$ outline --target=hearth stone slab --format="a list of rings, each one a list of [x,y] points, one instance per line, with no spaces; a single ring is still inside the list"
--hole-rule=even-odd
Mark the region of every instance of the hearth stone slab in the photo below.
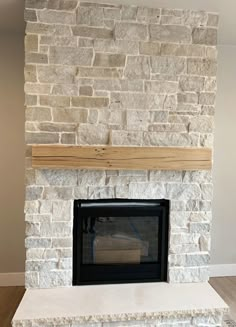
[[[211,327],[222,326],[222,318],[224,313],[228,312],[228,307],[211,286],[207,283],[176,284],[160,283],[142,283],[138,284],[106,285],[88,286],[84,286],[50,289],[33,289],[27,290],[19,307],[13,319],[13,327],[71,327],[86,326],[91,327],[112,326],[116,327],[121,326],[160,326],[164,327],[173,326],[183,327],[192,326]]]

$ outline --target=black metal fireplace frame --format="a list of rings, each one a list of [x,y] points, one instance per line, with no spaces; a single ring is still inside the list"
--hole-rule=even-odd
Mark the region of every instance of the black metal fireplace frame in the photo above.
[[[74,200],[74,215],[73,238],[73,285],[84,285],[105,284],[126,283],[149,282],[161,282],[167,281],[168,247],[169,223],[169,200],[162,199],[160,200],[139,200],[117,199],[108,199],[104,200]],[[132,212],[132,216],[144,216],[142,215],[154,216],[159,213],[158,257],[159,259],[157,263],[127,264],[96,265],[82,264],[82,258],[83,244],[82,244],[83,218],[87,216],[96,216],[99,214],[103,216],[122,216],[131,215],[130,209]]]

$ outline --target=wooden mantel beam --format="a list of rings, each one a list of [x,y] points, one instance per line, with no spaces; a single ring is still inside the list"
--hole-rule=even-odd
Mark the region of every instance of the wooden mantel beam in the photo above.
[[[195,170],[208,170],[212,168],[212,153],[211,149],[205,148],[191,148],[169,147],[140,147],[96,146],[71,146],[49,145],[32,145],[32,164],[33,168],[55,168],[109,170]]]

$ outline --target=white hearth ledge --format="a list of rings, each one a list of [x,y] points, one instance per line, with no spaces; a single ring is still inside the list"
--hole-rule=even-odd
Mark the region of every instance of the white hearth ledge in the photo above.
[[[107,322],[156,319],[161,318],[193,316],[222,314],[228,311],[228,307],[220,297],[208,283],[175,284],[161,283],[142,283],[138,284],[105,285],[93,286],[84,286],[63,288],[47,289],[31,289],[27,290],[19,307],[13,319],[13,326],[19,326],[19,323],[50,323],[59,324]]]

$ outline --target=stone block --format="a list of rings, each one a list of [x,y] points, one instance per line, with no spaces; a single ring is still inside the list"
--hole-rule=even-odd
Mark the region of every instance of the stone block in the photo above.
[[[189,25],[192,27],[199,27],[206,26],[207,21],[208,17],[207,12],[203,11],[196,11],[186,10],[184,16],[184,24]]]
[[[139,130],[147,130],[147,128],[149,121],[149,114],[144,110],[128,110],[126,114],[126,118],[128,130],[134,129]]]
[[[200,137],[200,144],[202,147],[206,147],[211,148],[213,147],[213,135],[212,133],[208,134],[210,133],[206,134],[201,134]]]
[[[73,188],[71,187],[64,187],[66,186],[60,187],[55,186],[51,187],[45,187],[43,193],[43,199],[48,200],[71,200],[73,197]]]
[[[26,0],[25,3],[25,8],[27,8],[42,9],[47,8],[47,1],[49,0]]]
[[[176,44],[168,43],[164,43],[161,45],[161,49],[160,51],[161,55],[174,56],[194,57],[204,57],[205,55],[205,48],[204,46],[196,45],[188,45]]]
[[[121,20],[135,21],[137,16],[137,10],[138,8],[134,6],[122,6],[121,13]]]
[[[137,17],[137,21],[139,22],[151,24],[149,23],[159,23],[160,19],[160,9],[156,8],[140,7],[138,7]]]
[[[140,42],[139,46],[139,50],[140,54],[154,56],[156,56],[160,55],[160,51],[161,47],[159,43],[155,42]]]
[[[77,172],[74,170],[63,170],[43,169],[39,169],[41,170],[36,170],[36,183],[37,185],[50,186],[76,186],[77,184]]]
[[[64,96],[51,96],[44,95],[40,96],[40,105],[42,106],[59,107],[66,107],[70,106],[70,97]]]
[[[52,110],[53,120],[54,122],[65,123],[84,123],[87,121],[88,113],[86,109],[65,108],[56,108]]]
[[[187,76],[182,75],[180,78],[179,84],[180,90],[190,92],[199,92],[203,90],[204,88],[204,77],[192,76]]]
[[[51,109],[47,107],[27,107],[26,110],[25,115],[26,121],[50,121],[52,120]]]
[[[74,198],[77,199],[88,199],[88,187],[78,187],[74,188]]]
[[[56,95],[73,96],[78,96],[79,94],[79,89],[77,85],[69,84],[57,84],[52,87],[52,92],[51,90],[52,95]]]
[[[86,25],[100,27],[104,25],[104,13],[103,8],[92,6],[82,7],[84,6],[79,6],[77,10],[77,25]]]
[[[97,38],[106,39],[111,39],[113,36],[113,31],[109,29],[103,28],[99,28],[84,26],[78,26],[80,25],[72,27],[72,29],[73,35],[78,36],[87,37],[95,39]]]
[[[93,50],[89,48],[80,48],[60,47],[50,47],[50,52],[49,59],[51,64],[69,65],[71,66],[76,65],[87,66],[91,66],[92,62],[93,54]]]
[[[47,84],[29,83],[25,83],[24,90],[26,94],[46,95],[49,95],[51,90],[51,85]]]
[[[188,183],[198,183],[211,182],[212,180],[212,172],[210,171],[186,171],[184,172],[183,173],[183,182]]]
[[[169,114],[168,111],[164,110],[166,111],[156,110],[158,111],[150,111],[149,113],[150,117],[148,118],[150,118],[150,122],[153,123],[163,123],[168,122],[168,118]]]
[[[170,112],[168,117],[167,120],[170,123],[183,123],[187,125],[188,125],[190,118],[188,115],[183,115],[178,113],[172,112]]]
[[[108,67],[123,67],[125,66],[126,56],[123,54],[112,54],[96,53],[95,56],[93,64],[93,66]]]
[[[199,210],[202,211],[206,211],[204,212],[208,211],[211,211],[212,209],[212,204],[211,202],[213,201],[199,201]]]
[[[44,23],[55,24],[74,25],[75,23],[75,13],[63,12],[52,10],[47,10],[43,11],[39,10],[38,13],[38,18],[40,22]]]
[[[172,16],[162,15],[160,21],[161,25],[182,25],[183,23],[183,17],[179,16]]]
[[[143,90],[143,81],[141,80],[131,80],[125,79],[127,80],[115,79],[111,79],[113,80],[107,79],[96,79],[93,86],[95,90],[114,91],[133,91],[142,92]]]
[[[197,116],[190,119],[189,130],[191,132],[208,133],[212,133],[214,125],[213,124],[213,118],[208,116]]]
[[[39,273],[39,288],[50,288],[57,287],[72,286],[72,271],[70,270],[56,270],[47,272],[44,271]]]
[[[148,35],[148,33],[147,26],[143,24],[133,23],[118,22],[115,26],[114,35],[115,39],[128,40],[137,40],[144,41],[147,39]]]
[[[166,198],[166,191],[164,183],[160,183],[154,182],[156,183],[151,182],[145,183],[137,183],[131,182],[129,185],[129,198],[132,199],[157,199]]]
[[[142,143],[142,132],[136,131],[130,131],[116,130],[112,130],[111,133],[111,144],[114,145],[118,145],[122,146],[123,145],[127,145],[140,146]]]
[[[72,246],[72,237],[69,237],[65,238],[53,238],[52,241],[52,248],[70,248],[71,250]]]
[[[36,237],[41,236],[40,231],[40,223],[32,223],[26,222],[25,227],[25,231],[26,237],[31,237],[29,236]]]
[[[124,92],[118,93],[120,92],[112,92],[111,95],[111,101],[110,108],[113,109],[125,109],[123,110],[132,109],[157,110],[163,108],[165,97],[164,95],[152,94],[132,93]]]
[[[202,251],[210,251],[211,245],[211,238],[210,234],[204,234],[206,235],[201,235],[199,239],[200,249]]]
[[[96,52],[104,52],[126,54],[130,54],[137,55],[139,52],[139,44],[137,41],[129,40],[123,40],[103,39],[95,39],[94,42],[94,48]]]
[[[150,171],[150,180],[152,181],[169,182],[181,182],[182,180],[182,173],[179,171]],[[172,209],[173,211],[173,208]]]
[[[102,111],[104,110],[102,109],[98,109],[100,110],[95,109],[91,109],[89,110],[88,111],[88,115],[87,122],[91,124],[95,124],[98,123],[98,114],[101,110]],[[106,109],[103,111],[107,111],[107,109]]]
[[[37,223],[50,223],[51,221],[51,215],[49,214],[34,214],[32,215],[25,215],[25,220],[26,222]],[[40,199],[40,203],[44,202],[44,201]]]
[[[171,93],[176,93],[178,88],[178,84],[177,82],[165,81],[146,81],[144,82],[145,90],[147,93],[151,93],[166,94]]]
[[[206,105],[214,105],[215,103],[216,98],[216,94],[214,93],[200,93],[199,98],[199,104]]]
[[[146,146],[178,146],[182,147],[185,146],[198,146],[198,138],[199,140],[198,134],[190,133],[192,134],[185,133],[165,132],[145,132],[143,138],[143,145]]]
[[[210,77],[206,78],[205,77],[204,90],[207,92],[215,92],[217,89],[217,82],[215,77],[212,78]]]
[[[35,248],[50,248],[52,243],[52,242],[51,238],[33,237],[26,237],[25,240],[25,245],[26,249]]]
[[[180,184],[174,183],[168,183],[166,187],[167,187],[167,198],[170,199],[179,200],[183,201],[182,200],[186,201],[192,199],[196,199],[196,200],[200,199],[201,195],[201,190],[198,184],[188,184],[184,183]]]
[[[188,268],[184,267],[185,268],[179,267],[170,267],[169,272],[169,282],[174,283],[181,283],[200,282],[207,282],[209,278],[209,271],[208,267],[192,267]]]
[[[48,3],[47,8],[50,9],[61,10],[70,11],[74,10],[77,6],[78,2],[77,0],[48,0]]]
[[[211,227],[209,223],[199,223],[191,222],[189,225],[189,229],[190,233],[192,233],[205,234],[210,232],[210,227]]]
[[[34,64],[34,63],[37,64],[47,64],[48,62],[48,58],[47,54],[39,53],[29,52],[31,53],[26,53],[25,58],[26,65],[27,64],[31,64],[29,63]]]
[[[67,222],[59,222],[55,221],[57,222],[46,223],[42,223],[41,225],[40,232],[42,237],[69,237],[72,233],[72,227],[71,223]]]
[[[158,56],[160,57],[151,57],[151,65],[152,73],[164,74],[173,75],[178,75],[186,73],[186,62],[185,58],[177,57],[164,57]]]
[[[86,85],[84,86],[80,86],[79,91],[80,96],[92,96],[93,94],[93,90],[91,86],[86,86]]]
[[[80,79],[81,77],[90,78],[113,78],[118,78],[123,77],[120,75],[122,75],[120,71],[115,68],[94,68],[80,67],[77,75]]]
[[[36,35],[26,35],[25,38],[25,51],[28,52],[38,52],[38,36]]]
[[[94,42],[95,40],[88,38],[79,37],[78,44],[79,47],[94,47]]]
[[[32,22],[28,22],[26,26],[26,34],[34,34],[49,35],[53,34],[55,31],[55,27],[52,25],[40,23]]]
[[[88,196],[89,199],[98,199],[111,198],[115,198],[115,189],[112,187],[99,187],[93,186],[95,187],[89,187]]]
[[[101,97],[89,97],[82,96],[78,97],[73,97],[72,100],[72,106],[76,107],[85,108],[104,108],[108,107],[109,103],[109,98]]]
[[[176,112],[178,114],[185,115],[189,115],[189,117],[187,116],[185,117],[188,117],[188,122],[189,122],[191,118],[199,115],[201,111],[201,107],[200,105],[184,103],[181,103],[177,105]]]
[[[25,138],[26,144],[55,144],[59,143],[59,134],[55,133],[49,133],[31,132],[26,132],[25,134]]]
[[[127,61],[126,67],[124,71],[124,76],[129,79],[150,79],[150,69],[149,58],[144,56],[128,56]]]
[[[199,97],[197,93],[192,93],[194,92],[189,93],[189,92],[187,93],[178,93],[177,96],[177,100],[179,104],[183,103],[198,104],[199,100]]]
[[[71,144],[76,144],[76,134],[74,133],[62,133],[61,138],[61,143],[64,144],[73,145]]]
[[[211,28],[195,28],[193,31],[192,38],[193,36],[193,43],[196,44],[209,45],[213,46],[217,45],[217,29]]]
[[[163,108],[164,109],[171,111],[176,110],[177,106],[177,96],[175,95],[167,95],[165,98]]]
[[[219,21],[219,15],[217,14],[212,13],[208,13],[208,15],[207,26],[214,27],[218,27]]]
[[[206,200],[211,201],[213,198],[213,187],[212,183],[204,183],[206,184],[201,184],[201,190],[202,196],[202,200]]]
[[[25,83],[26,82],[35,82],[37,81],[36,70],[36,66],[34,65],[27,65],[26,63],[24,70]]]
[[[98,113],[98,122],[105,125],[109,124],[112,125],[118,125],[120,126],[125,125],[125,114],[123,111],[115,110],[100,109]]]
[[[187,132],[187,128],[186,125],[182,124],[172,124],[166,123],[168,124],[150,124],[148,128],[148,131],[153,132],[176,132],[182,133]]]
[[[78,173],[78,183],[81,187],[96,186],[105,186],[106,180],[106,176],[105,171],[87,170],[79,170]]]
[[[127,186],[132,182],[138,183],[147,182],[147,177],[145,176],[109,176],[111,177],[107,177],[106,184],[110,186],[127,185]],[[126,194],[128,197],[127,193]]]
[[[38,272],[25,272],[25,285],[26,289],[33,288],[38,288],[39,286],[39,276]],[[25,327],[24,325],[20,323],[18,326],[18,324],[13,322],[13,326],[16,327]]]
[[[186,26],[168,25],[163,25],[151,24],[150,27],[150,40],[153,41],[180,43],[191,43],[192,39],[191,32],[192,32],[190,27]]]
[[[36,199],[36,201],[25,201],[24,208],[24,213],[27,214],[35,214],[39,213],[39,203]]]
[[[217,62],[214,60],[205,59],[193,58],[189,58],[187,61],[187,73],[192,75],[211,76],[216,76],[217,70]]]
[[[51,214],[52,212],[52,201],[42,200],[40,200],[39,203],[39,213],[42,214]]]
[[[190,219],[189,217],[190,222],[209,222],[207,223],[211,222],[212,218],[212,214],[209,212],[192,212],[190,215]]]
[[[78,130],[78,144],[97,145],[105,145],[109,144],[109,129],[104,125],[84,124],[80,124]]]
[[[58,83],[73,84],[75,79],[76,71],[76,67],[66,66],[58,66],[51,65],[47,66],[37,66],[37,71],[39,82],[44,83]]]
[[[25,98],[25,105],[28,106],[36,106],[37,104],[37,96],[35,95],[27,95],[26,93]]]
[[[104,8],[103,13],[104,11],[104,19],[120,20],[121,18],[121,12],[120,8]]]

